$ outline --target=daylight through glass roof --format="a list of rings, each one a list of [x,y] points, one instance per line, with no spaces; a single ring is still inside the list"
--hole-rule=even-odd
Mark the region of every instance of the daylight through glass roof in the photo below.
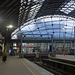
[[[63,4],[61,8],[60,11],[65,13],[68,14],[74,10],[75,8],[75,0],[71,0],[67,3],[66,1],[64,4],[64,6]]]
[[[70,17],[59,15],[61,16],[57,15],[53,15],[55,16],[49,15],[48,16],[44,16],[30,21],[26,23],[24,23],[24,25],[20,27],[20,32],[17,28],[12,34],[12,39],[16,39],[20,37],[17,36],[21,33],[25,36],[23,37],[30,38],[43,38],[41,39],[46,38],[51,38],[51,35],[53,35],[53,38],[56,39],[64,39],[62,38],[69,39],[73,39],[74,37],[74,33],[75,19]]]
[[[21,0],[21,4],[20,8],[19,12],[20,10],[19,14],[18,23],[20,23],[24,21],[24,20],[29,21],[35,18],[36,15],[40,9],[45,0]]]

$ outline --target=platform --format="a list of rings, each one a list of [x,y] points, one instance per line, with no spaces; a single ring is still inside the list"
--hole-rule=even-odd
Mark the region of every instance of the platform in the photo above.
[[[56,59],[57,58],[68,60],[75,61],[75,55],[56,55]]]
[[[13,56],[14,57],[8,57],[7,61],[6,61],[4,64],[1,60],[0,58],[0,75],[53,75],[53,74],[44,69],[30,61],[24,58],[21,58]]]

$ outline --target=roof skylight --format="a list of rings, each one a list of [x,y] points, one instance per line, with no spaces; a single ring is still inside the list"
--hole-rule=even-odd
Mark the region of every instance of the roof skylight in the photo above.
[[[32,0],[35,2],[39,2],[39,4],[37,4],[31,7],[31,9],[28,16],[28,20],[33,19],[34,18],[41,7],[43,3],[43,1],[46,1],[44,0]]]
[[[63,39],[64,35],[65,35],[65,39],[74,39],[74,32],[75,22],[75,18],[70,17],[61,15],[53,15],[55,16],[51,15],[46,15],[48,16],[43,16],[36,19],[31,20],[25,23],[19,28],[14,31],[11,36],[13,38],[11,39],[16,39],[17,38],[17,39],[21,38],[21,33],[23,33],[26,37],[26,39],[30,39],[28,38],[33,39],[37,38],[37,39],[42,37],[42,39],[46,38],[50,38],[51,36],[49,35],[53,34],[54,39]],[[35,16],[30,17],[32,18]],[[35,13],[34,13],[35,15],[37,14]],[[64,33],[65,31],[65,34]],[[16,36],[17,34],[17,37]]]
[[[60,10],[60,11],[65,13],[68,14],[74,10],[75,8],[75,1],[74,0],[70,0],[67,4],[66,2],[65,5],[63,5],[61,9]]]

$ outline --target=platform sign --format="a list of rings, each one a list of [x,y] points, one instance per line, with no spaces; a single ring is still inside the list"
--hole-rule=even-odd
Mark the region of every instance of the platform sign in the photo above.
[[[52,52],[52,45],[50,45],[49,52]]]

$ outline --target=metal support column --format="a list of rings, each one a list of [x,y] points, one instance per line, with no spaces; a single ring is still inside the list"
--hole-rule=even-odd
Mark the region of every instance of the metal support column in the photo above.
[[[22,57],[22,43],[23,37],[22,36],[23,36],[21,32],[21,37],[20,49],[19,57]]]
[[[65,27],[63,27],[63,53],[65,56]]]
[[[75,46],[75,25],[74,27],[74,48]],[[75,49],[74,51],[74,57],[75,55]]]
[[[75,46],[75,25],[74,27],[74,48]]]
[[[53,34],[51,34],[52,46],[52,56],[55,56],[55,53],[53,49]]]

